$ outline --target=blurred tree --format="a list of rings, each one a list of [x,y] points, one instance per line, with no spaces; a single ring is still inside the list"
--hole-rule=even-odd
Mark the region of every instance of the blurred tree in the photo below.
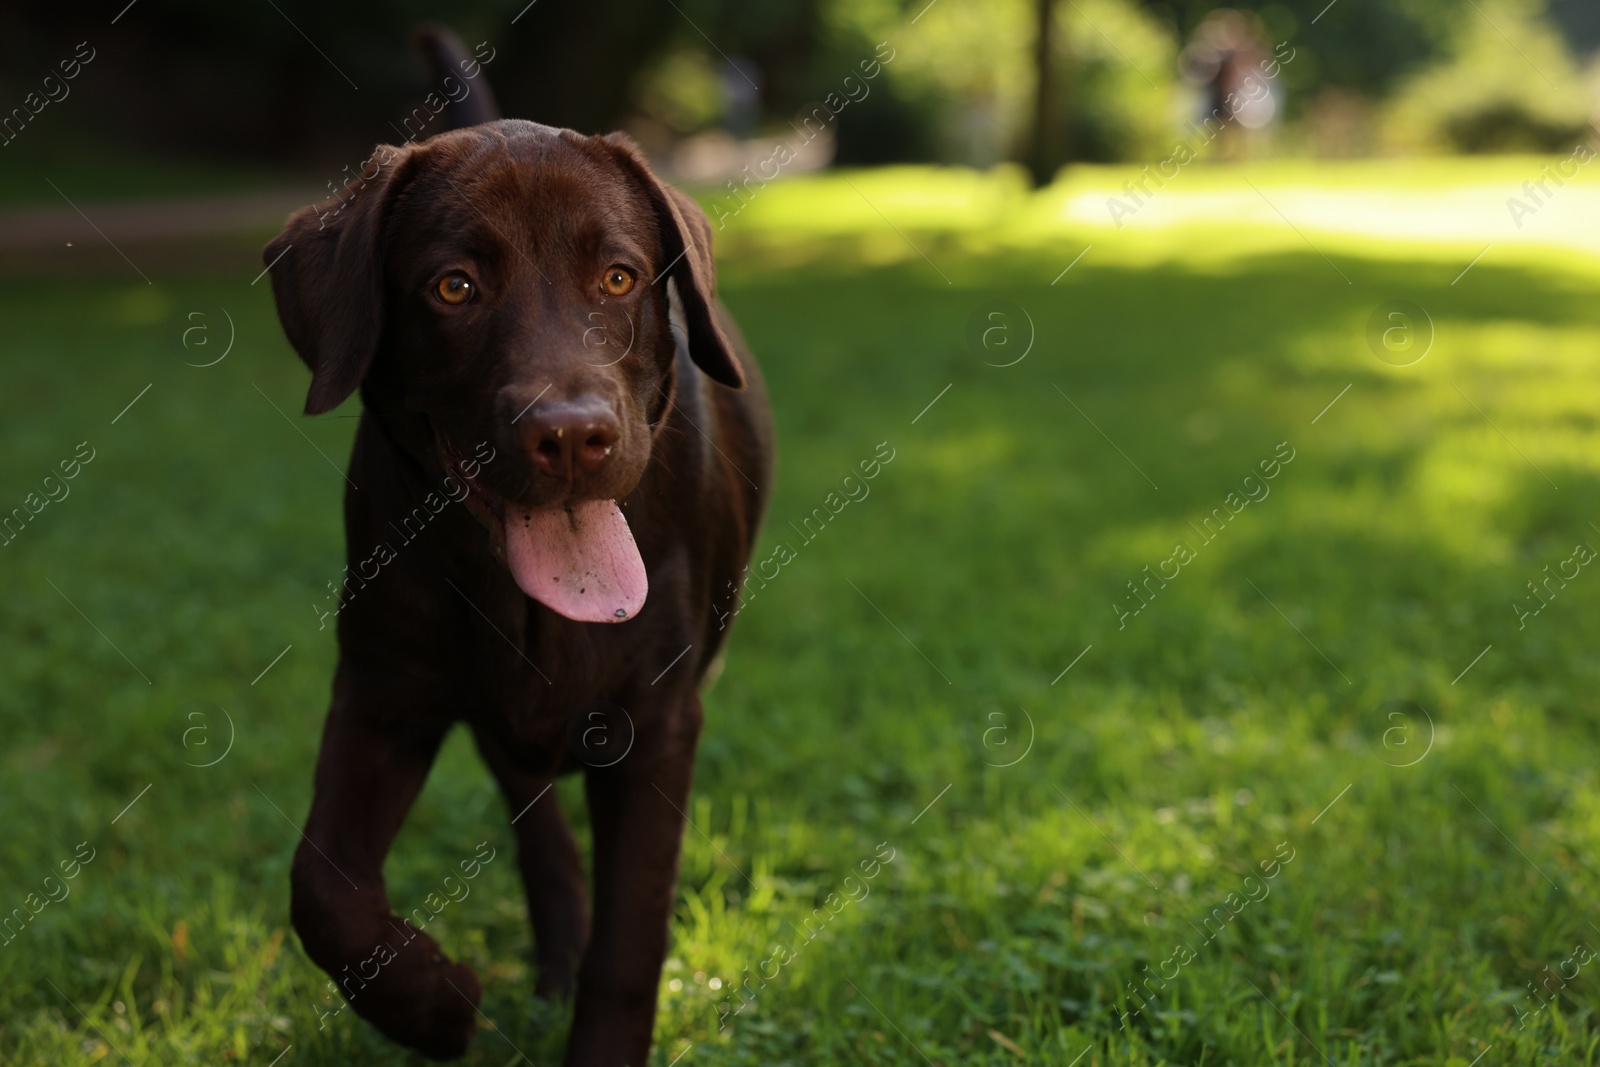
[[[50,124],[59,136],[68,125],[81,136],[121,135],[141,147],[251,156],[277,161],[349,154],[352,145],[402,139],[393,125],[435,87],[409,43],[411,29],[442,15],[428,0],[384,0],[356,5],[333,5],[307,0],[222,5],[203,0],[137,4],[117,18],[127,0],[103,0],[89,5],[0,5],[0,112],[16,105],[79,41],[88,40],[98,53],[93,67],[75,85],[71,122]],[[787,118],[834,73],[817,69],[821,0],[588,0],[582,3],[516,0],[456,0],[444,18],[471,46],[483,40],[496,58],[484,68],[507,114],[591,132],[614,130],[637,108],[641,73],[673,50],[702,49],[728,74],[754,83],[757,120]]]
[[[663,42],[680,32],[683,18],[662,0],[588,0],[582,3],[534,3],[498,37],[509,62],[492,70],[491,77],[506,114],[589,133],[602,133],[615,129],[631,106],[636,72],[661,50]]]
[[[380,5],[336,5],[297,0],[222,5],[203,0],[167,0],[158,4],[103,1],[91,4],[6,5],[0,8],[0,111],[8,110],[80,41],[87,41],[97,55],[72,84],[72,102],[36,131],[40,140],[123,141],[144,150],[241,156],[275,164],[312,158],[360,160],[352,151],[376,142],[404,139],[392,126],[431,89],[425,68],[410,46],[410,31],[428,19],[433,6],[422,0],[390,0]],[[509,17],[493,0],[457,0],[451,22],[467,41],[501,43],[500,24]],[[502,46],[487,71],[497,82],[512,64]]]
[[[1033,50],[1035,81],[1032,121],[1023,160],[1034,186],[1041,187],[1049,183],[1065,160],[1064,144],[1068,130],[1071,102],[1066,93],[1057,85],[1056,66],[1061,60],[1055,41],[1056,0],[1034,0],[1035,11],[1034,46]]]
[[[1475,0],[1479,11],[1456,27],[1445,56],[1401,85],[1387,107],[1382,131],[1386,148],[1398,151],[1534,152],[1571,151],[1578,143],[1592,139],[1593,102],[1557,29],[1546,16],[1543,0]]]
[[[1041,182],[1064,161],[1142,158],[1167,146],[1174,117],[1176,50],[1217,2],[1202,0],[986,0],[982,3],[912,0],[455,0],[446,17],[466,41],[494,50],[485,72],[508,114],[598,133],[647,114],[669,140],[722,123],[743,135],[782,130],[797,112],[835,91],[883,41],[897,56],[871,84],[871,101],[852,105],[836,122],[838,159],[852,163],[934,160],[982,165],[1019,158]],[[94,144],[117,137],[142,149],[247,157],[270,163],[355,162],[373,142],[401,140],[397,127],[434,86],[408,43],[411,28],[440,14],[430,0],[373,0],[357,6],[302,0],[220,5],[208,0],[165,0],[158,4],[95,0],[88,4],[0,5],[0,113],[10,112],[81,41],[88,41],[97,58],[72,85],[72,104],[54,108],[12,150],[37,151],[56,139]],[[1565,101],[1554,112],[1527,90],[1549,90],[1486,25],[1488,11],[1505,32],[1551,55],[1551,11],[1574,48],[1600,45],[1596,0],[1335,0],[1238,0],[1234,7],[1259,14],[1274,41],[1288,41],[1298,57],[1281,69],[1290,118],[1308,113],[1318,93],[1344,92],[1360,111],[1403,96],[1410,128],[1430,106],[1449,111],[1445,140],[1472,148],[1516,143],[1519,124],[1540,126],[1534,145],[1567,136],[1573,125]],[[1566,94],[1568,68],[1552,58],[1545,66]],[[1454,64],[1451,78],[1419,79],[1443,64]]]
[[[826,13],[832,33],[856,35],[860,41],[888,41],[898,52],[873,92],[914,113],[916,136],[927,146],[918,157],[987,167],[1006,160],[1029,160],[1037,143],[1047,148],[1037,171],[1045,181],[1059,163],[1074,160],[1109,160],[1143,156],[1165,147],[1171,118],[1175,50],[1172,32],[1129,0],[1079,0],[1055,4],[1049,28],[1043,126],[1039,122],[1039,0],[988,0],[979,4],[888,0],[835,0]],[[840,142],[845,146],[853,129],[886,113],[875,102],[841,117]]]

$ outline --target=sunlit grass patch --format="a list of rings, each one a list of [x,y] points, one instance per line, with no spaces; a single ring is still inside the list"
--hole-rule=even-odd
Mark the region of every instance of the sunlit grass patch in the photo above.
[[[1120,186],[1124,171],[1082,171],[1031,199],[1011,174],[899,170],[773,183],[722,234],[722,292],[761,357],[777,410],[782,462],[764,544],[776,542],[882,441],[896,459],[737,619],[726,672],[711,692],[653,1063],[781,1064],[1162,1063],[1472,1064],[1594,1061],[1597,973],[1587,964],[1541,1009],[1526,986],[1600,937],[1593,914],[1598,575],[1582,568],[1522,627],[1512,605],[1581,541],[1600,547],[1595,276],[1587,258],[1497,247],[1452,285],[1481,244],[1359,236],[1319,245],[1350,283],[1288,226],[1220,218],[1108,230],[1053,215],[1072,195]],[[229,1062],[321,1064],[412,1063],[333,1001],[287,925],[287,880],[334,655],[311,607],[340,568],[339,475],[354,419],[287,420],[306,382],[248,265],[235,277],[136,285],[44,284],[0,295],[10,345],[0,395],[0,503],[19,503],[52,464],[88,438],[98,458],[0,554],[5,797],[0,909],[15,907],[82,840],[99,851],[59,901],[0,948],[0,1059],[21,1064],[119,1061]],[[502,853],[440,924],[441,940],[485,976],[487,1024],[465,1063],[557,1060],[564,1013],[532,1003],[528,932],[503,807],[465,736],[448,743],[390,861],[391,897],[410,903],[480,840]],[[1382,198],[1510,182],[1539,160],[1428,164],[1426,182],[1372,164],[1196,169],[1192,196],[1329,189]],[[1410,367],[1381,361],[1367,343],[1373,311],[1400,298],[1428,311],[1434,346]],[[1026,311],[1036,344],[1011,368],[968,345],[968,321],[997,296]],[[186,367],[182,331],[220,306],[238,323],[237,348],[215,368]],[[219,706],[238,726],[232,754],[205,770],[184,745],[189,712]],[[1226,502],[1286,442],[1295,458],[1237,511]],[[1180,541],[1197,553],[1174,577],[1150,580]],[[860,865],[882,847],[895,854],[868,883]],[[582,827],[581,788],[558,791]]]

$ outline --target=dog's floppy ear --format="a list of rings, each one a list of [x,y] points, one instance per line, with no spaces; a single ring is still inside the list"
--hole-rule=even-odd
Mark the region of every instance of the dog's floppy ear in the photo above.
[[[689,352],[697,366],[715,381],[734,388],[743,388],[745,379],[733,347],[715,317],[715,267],[712,252],[712,230],[705,213],[692,198],[655,177],[632,140],[621,134],[612,134],[598,139],[608,146],[620,164],[644,187],[657,217],[669,275],[675,280],[687,327]]]
[[[279,318],[288,340],[313,373],[304,411],[312,416],[334,409],[357,389],[372,362],[384,323],[382,229],[387,207],[400,187],[414,149],[381,145],[364,164],[358,177],[346,182],[344,193],[323,203],[298,210],[290,218],[283,232],[266,246],[262,259],[269,265]]]

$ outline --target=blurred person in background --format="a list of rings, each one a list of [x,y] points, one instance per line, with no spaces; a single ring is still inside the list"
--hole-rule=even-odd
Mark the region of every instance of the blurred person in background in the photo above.
[[[1221,158],[1237,158],[1247,154],[1252,133],[1272,127],[1281,113],[1281,86],[1263,74],[1273,57],[1260,20],[1235,10],[1223,8],[1210,12],[1197,27],[1179,57],[1179,70],[1184,81],[1198,90],[1193,119],[1202,123],[1209,118],[1221,120],[1224,128],[1217,138]]]

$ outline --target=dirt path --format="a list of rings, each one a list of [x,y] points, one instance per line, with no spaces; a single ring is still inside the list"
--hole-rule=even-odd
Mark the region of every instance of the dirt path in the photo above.
[[[0,212],[0,250],[37,249],[108,241],[118,246],[191,241],[277,229],[292,210],[309,202],[305,190],[282,190],[258,193],[129,203],[102,203],[82,202],[57,208],[29,208]]]

